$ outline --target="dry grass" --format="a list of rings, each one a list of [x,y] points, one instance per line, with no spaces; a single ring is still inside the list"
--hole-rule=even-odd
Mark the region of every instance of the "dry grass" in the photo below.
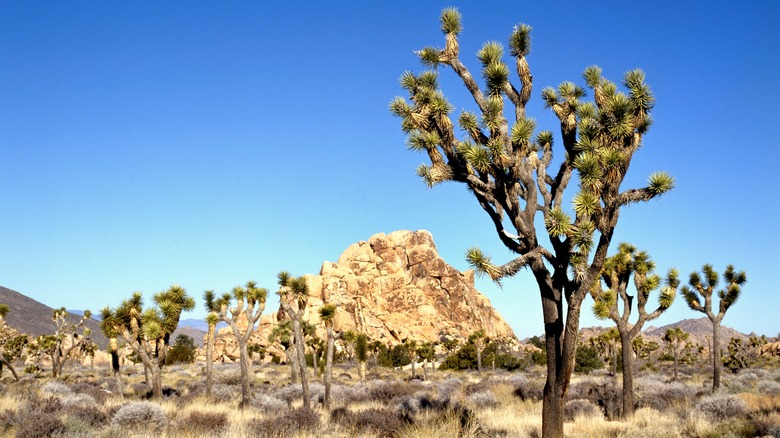
[[[538,388],[522,395],[537,394],[544,377],[538,370],[517,374],[501,372],[470,373],[460,372],[435,372],[430,382],[406,382],[410,372],[386,369],[374,370],[374,379],[361,386],[354,378],[351,368],[337,368],[335,382],[343,391],[334,408],[341,408],[347,417],[332,418],[320,407],[314,407],[320,422],[314,429],[288,433],[284,436],[311,437],[467,437],[537,437],[541,435],[541,403],[535,395],[523,400],[515,393],[518,386]],[[640,408],[631,419],[608,422],[601,410],[578,416],[563,426],[567,437],[657,437],[780,436],[780,393],[775,382],[780,382],[780,372],[756,370],[728,377],[725,394],[735,394],[746,403],[747,415],[715,421],[692,408],[702,401],[707,377],[692,373],[683,382],[682,398],[669,401],[663,409]],[[289,385],[289,367],[278,365],[254,367],[251,387],[257,398],[266,397],[282,408],[261,404],[238,410],[238,387],[235,377],[235,366],[223,365],[216,367],[224,392],[221,398],[208,399],[203,392],[203,365],[173,366],[165,370],[163,385],[177,390],[182,395],[152,402],[162,407],[169,424],[163,432],[144,430],[134,431],[132,437],[152,437],[191,438],[204,436],[250,438],[262,436],[282,436],[272,430],[258,431],[257,424],[285,426],[283,418],[290,409],[299,407],[303,404]],[[43,390],[50,377],[41,377],[16,383],[5,380],[5,391],[0,396],[1,436],[15,436],[21,415],[36,410],[27,402],[30,397],[60,397],[66,402],[83,391],[95,391],[111,379],[108,370],[73,370],[58,383],[71,387],[58,392],[58,386],[51,384]],[[142,366],[123,368],[124,398],[109,393],[93,407],[110,419],[122,405],[141,400],[145,390]],[[108,423],[89,423],[72,416],[74,411],[64,408],[52,414],[64,422],[67,437],[98,437],[130,436],[128,432]],[[612,376],[574,376],[572,387],[577,396],[596,404],[589,396],[599,392],[589,390],[613,384]],[[666,375],[658,377],[643,372],[646,396],[673,389]],[[392,428],[385,427],[393,417]]]

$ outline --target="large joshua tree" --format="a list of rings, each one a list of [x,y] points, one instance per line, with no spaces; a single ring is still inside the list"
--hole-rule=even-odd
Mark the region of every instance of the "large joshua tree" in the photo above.
[[[621,243],[616,254],[607,259],[601,273],[602,282],[597,281],[591,291],[594,301],[594,314],[601,319],[610,319],[615,322],[622,349],[623,389],[623,417],[631,417],[634,411],[633,370],[632,340],[640,333],[645,322],[657,318],[673,304],[679,282],[677,271],[672,268],[668,272],[664,287],[660,291],[657,308],[649,314],[645,309],[650,293],[661,286],[661,277],[654,273],[655,264],[646,252],[637,250],[633,245]],[[632,274],[637,297],[629,294],[628,288]],[[635,305],[637,315],[636,322],[630,323],[630,318]]]
[[[232,289],[231,293],[224,294],[218,303],[220,309],[219,314],[220,319],[229,325],[239,345],[239,358],[241,378],[241,400],[239,404],[240,409],[248,406],[251,396],[250,392],[249,369],[250,363],[247,344],[265,307],[267,292],[266,288],[259,288],[255,282],[249,280],[245,287],[237,286]],[[245,318],[247,326],[242,330],[238,323]]]
[[[689,279],[689,286],[683,286],[681,291],[688,305],[691,309],[705,314],[712,323],[713,328],[712,347],[713,373],[713,392],[720,387],[721,366],[722,367],[720,335],[720,326],[723,318],[728,309],[736,302],[740,295],[742,285],[748,280],[744,271],[737,273],[732,265],[728,265],[723,275],[726,282],[726,288],[718,291],[719,304],[717,314],[713,310],[713,293],[719,282],[719,274],[713,269],[712,265],[705,264],[702,269],[704,279],[696,272],[691,273]]]
[[[142,361],[146,369],[151,373],[152,389],[152,398],[162,398],[162,370],[170,343],[170,336],[177,327],[182,312],[192,310],[195,306],[195,300],[186,294],[186,290],[182,286],[174,285],[166,290],[153,295],[154,307],[143,308],[142,294],[136,291],[130,299],[123,301],[121,305],[112,311],[107,307],[102,310],[103,324],[103,331],[108,335],[120,335]]]
[[[289,273],[283,271],[278,274],[280,305],[291,321],[294,340],[294,349],[303,395],[303,407],[307,410],[311,408],[309,397],[308,377],[306,372],[305,343],[303,333],[303,315],[306,309],[308,298],[308,286],[305,277],[292,278]],[[294,310],[291,303],[295,303],[296,307]]]
[[[622,206],[651,199],[673,188],[674,179],[664,173],[651,174],[647,187],[622,191],[620,186],[651,122],[650,111],[655,101],[641,71],[635,70],[624,75],[625,94],[617,85],[603,78],[599,67],[588,67],[584,74],[585,83],[593,91],[594,102],[584,102],[585,90],[571,81],[542,91],[542,100],[560,121],[562,161],[553,167],[553,132],[536,130],[536,122],[525,114],[532,89],[532,75],[526,58],[530,51],[530,26],[518,25],[509,36],[509,48],[520,83],[519,90],[509,80],[510,72],[501,43],[488,42],[477,53],[486,87],[483,91],[459,57],[458,36],[462,29],[460,12],[450,8],[441,12],[441,28],[445,35],[445,49],[427,47],[417,52],[423,65],[432,69],[419,74],[405,72],[400,81],[410,100],[398,96],[390,103],[391,112],[400,118],[410,149],[426,152],[431,164],[419,166],[418,173],[429,187],[448,181],[464,183],[490,219],[501,242],[518,257],[503,265],[496,265],[477,248],[469,249],[466,257],[477,273],[486,273],[495,281],[515,275],[521,268],[529,268],[538,285],[542,303],[547,361],[547,377],[543,400],[543,436],[563,437],[563,405],[574,365],[581,304],[601,272]],[[437,85],[437,68],[450,67],[466,86],[479,112],[462,111],[457,120],[466,137],[459,139],[450,116],[453,108]],[[563,196],[574,175],[580,184],[576,194]],[[537,231],[537,218],[542,218],[545,228]],[[567,213],[571,199],[574,214]]]

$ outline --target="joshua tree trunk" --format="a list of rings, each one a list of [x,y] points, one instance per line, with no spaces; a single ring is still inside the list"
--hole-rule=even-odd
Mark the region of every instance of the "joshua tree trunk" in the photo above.
[[[332,325],[327,325],[327,338],[326,361],[324,380],[325,391],[324,400],[325,409],[328,413],[330,410],[331,386],[332,382],[332,368],[334,352],[334,335]]]
[[[207,397],[210,397],[212,393],[213,381],[213,351],[215,326],[209,323],[208,328],[206,344],[206,393]],[[243,384],[242,386],[242,393],[243,391]]]
[[[297,318],[292,320],[293,330],[293,334],[295,338],[295,351],[297,358],[297,363],[299,371],[302,389],[303,403],[303,407],[307,410],[311,408],[309,396],[308,377],[306,371],[306,364],[303,335],[300,322]]]
[[[366,374],[366,361],[358,361],[358,372],[359,378],[361,382],[365,382]]]
[[[247,340],[242,336],[237,338],[239,343],[240,365],[242,384],[241,390],[242,390],[241,400],[239,407],[243,409],[249,404],[251,395],[250,393],[249,376],[249,359],[247,347]]]
[[[712,353],[713,363],[713,392],[717,391],[720,386],[720,382],[722,361],[721,357],[720,330],[720,319],[712,318],[713,330],[713,344],[712,348],[713,354]]]
[[[285,355],[287,356],[287,360],[290,366],[290,372],[291,384],[299,384],[299,369],[297,361],[297,354],[295,351],[294,342],[291,342],[290,346],[285,350]]]
[[[427,381],[429,380],[428,364],[428,360],[427,359],[423,359],[422,365],[423,371],[424,380]]]
[[[2,369],[3,364],[5,367],[9,369],[14,377],[15,381],[19,381],[19,377],[18,377],[17,373],[11,363],[4,358],[0,354],[0,370],[3,370]]]
[[[621,335],[622,354],[623,366],[623,386],[622,390],[623,398],[623,417],[631,417],[634,413],[634,402],[633,379],[633,360],[631,344],[631,339],[628,333],[624,331]]]
[[[319,354],[317,348],[313,348],[312,354],[313,358],[313,363],[314,375],[315,379],[319,377],[320,376],[319,369],[319,359],[320,361]]]

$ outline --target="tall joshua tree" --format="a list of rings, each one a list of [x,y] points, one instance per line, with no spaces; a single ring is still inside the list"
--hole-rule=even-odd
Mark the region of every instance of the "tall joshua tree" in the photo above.
[[[303,322],[303,314],[306,309],[308,298],[308,285],[304,277],[292,278],[289,273],[283,271],[278,274],[280,305],[292,322],[294,341],[294,346],[303,396],[303,407],[307,410],[311,408],[309,398],[308,377],[306,372],[305,345],[302,326]],[[291,302],[296,303],[296,309],[292,308]]]
[[[186,294],[186,290],[182,286],[174,285],[166,290],[153,295],[154,307],[143,308],[142,294],[136,291],[131,298],[125,301],[113,311],[107,307],[102,310],[104,333],[119,335],[123,338],[144,364],[145,368],[151,373],[152,389],[152,398],[162,398],[162,372],[170,342],[170,336],[177,327],[182,312],[192,310],[195,306],[195,300]]]
[[[584,74],[585,83],[593,92],[594,102],[584,102],[585,90],[571,81],[542,91],[542,100],[560,121],[562,162],[552,167],[553,135],[551,131],[536,132],[536,122],[525,115],[532,88],[532,75],[526,58],[530,51],[530,26],[518,25],[509,36],[509,47],[520,83],[519,90],[509,81],[510,67],[504,60],[502,44],[488,41],[477,54],[487,88],[484,92],[459,57],[458,36],[462,29],[459,11],[450,8],[441,12],[441,28],[445,35],[445,49],[427,47],[417,52],[424,66],[434,69],[418,74],[407,72],[401,76],[401,86],[408,92],[410,101],[397,96],[390,104],[391,112],[402,119],[401,129],[408,134],[409,148],[426,153],[431,164],[419,166],[418,173],[429,187],[451,180],[466,185],[493,224],[498,238],[517,258],[498,266],[477,248],[467,251],[467,260],[478,273],[488,274],[495,282],[515,274],[522,268],[529,268],[539,287],[544,322],[547,375],[543,399],[543,437],[563,437],[563,404],[573,371],[581,306],[590,288],[601,272],[622,206],[649,200],[672,189],[675,180],[665,173],[651,174],[647,187],[620,191],[631,161],[651,123],[650,112],[655,100],[639,69],[625,74],[623,83],[629,92],[618,91],[618,86],[602,77],[600,67],[588,67]],[[463,141],[458,139],[450,116],[453,109],[438,86],[437,68],[450,67],[466,86],[480,114],[463,110],[457,120],[465,135]],[[581,184],[576,195],[563,196],[573,177]],[[513,121],[506,120],[506,106],[512,107]],[[573,215],[567,213],[569,198],[573,204]],[[546,229],[536,230],[539,223],[544,223]]]
[[[649,314],[645,309],[650,293],[661,286],[661,276],[654,274],[655,264],[646,252],[637,250],[633,245],[621,243],[616,254],[606,260],[601,275],[601,282],[597,281],[591,291],[594,301],[594,314],[601,319],[610,319],[615,322],[622,349],[623,387],[623,417],[631,417],[634,411],[633,370],[632,340],[640,333],[645,322],[657,318],[672,305],[679,285],[678,274],[675,269],[669,269],[664,287],[660,291],[657,308]],[[628,287],[632,274],[637,296],[629,295]],[[636,304],[637,318],[633,324],[629,320]]]
[[[208,313],[205,319],[207,323],[208,327],[206,338],[206,393],[207,397],[211,397],[213,386],[213,351],[216,326],[219,321],[219,313],[221,305],[220,300],[217,300],[213,290],[206,290],[203,295],[204,303],[206,309]]]
[[[250,362],[247,345],[249,339],[254,331],[256,324],[265,308],[267,293],[266,288],[259,288],[255,282],[249,280],[245,287],[237,286],[232,289],[231,293],[224,294],[218,303],[220,308],[219,313],[220,319],[229,325],[239,345],[239,357],[242,386],[242,394],[239,407],[244,408],[249,404],[251,395],[250,390],[249,372]],[[242,330],[238,322],[246,318],[246,328]]]
[[[326,411],[330,411],[330,400],[332,381],[332,371],[334,351],[334,345],[336,337],[334,333],[333,323],[336,312],[336,306],[332,304],[325,304],[319,308],[319,316],[326,329],[326,340],[327,344],[326,351],[326,362],[324,378],[325,393],[324,398],[324,404]]]
[[[691,309],[705,314],[712,323],[713,328],[712,349],[713,371],[713,392],[720,388],[720,381],[722,362],[721,358],[720,327],[723,318],[728,309],[736,302],[740,295],[742,285],[748,280],[744,271],[737,273],[732,265],[728,265],[723,275],[726,282],[726,288],[718,291],[719,304],[717,313],[713,312],[713,293],[719,282],[719,274],[713,269],[712,265],[705,264],[702,269],[704,276],[704,282],[697,272],[690,273],[689,286],[684,286],[681,290],[686,302]]]

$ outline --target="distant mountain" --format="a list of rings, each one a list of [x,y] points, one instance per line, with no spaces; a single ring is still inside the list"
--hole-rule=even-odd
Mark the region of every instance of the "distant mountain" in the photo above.
[[[0,302],[9,306],[9,310],[6,320],[7,324],[20,332],[34,336],[47,335],[53,334],[56,328],[54,323],[51,319],[54,309],[11,289],[0,286]],[[91,331],[91,338],[102,348],[107,347],[108,341],[100,329],[99,321],[91,318],[84,323]],[[68,311],[67,321],[76,324],[80,321],[82,314],[78,314]]]
[[[655,337],[662,338],[666,330],[679,327],[684,331],[690,334],[690,339],[702,345],[707,346],[707,338],[712,339],[712,322],[706,317],[695,319],[687,319],[671,324],[656,328],[652,326],[646,328],[643,332],[644,337]],[[721,324],[720,333],[721,344],[726,345],[729,343],[731,338],[738,338],[746,342],[750,335],[743,334],[732,328],[722,325]]]

